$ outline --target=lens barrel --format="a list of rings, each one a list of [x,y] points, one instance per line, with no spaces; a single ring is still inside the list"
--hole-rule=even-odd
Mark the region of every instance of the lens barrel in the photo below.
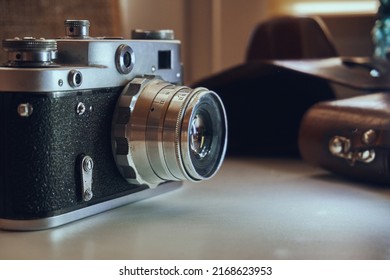
[[[179,181],[183,180],[198,181],[210,178],[217,172],[221,165],[225,155],[227,143],[227,123],[225,110],[221,101],[215,93],[204,88],[193,89],[182,86],[176,86],[156,78],[136,78],[125,87],[118,101],[116,111],[114,115],[112,139],[113,149],[117,164],[122,174],[130,183],[145,184],[152,187],[166,181]]]

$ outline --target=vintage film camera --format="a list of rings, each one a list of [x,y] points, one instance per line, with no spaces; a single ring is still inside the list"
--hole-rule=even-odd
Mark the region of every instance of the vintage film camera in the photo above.
[[[94,38],[89,36],[89,20],[66,20],[65,25],[66,37],[54,40],[27,38],[4,39],[2,45],[8,56],[8,60],[0,69],[0,229],[33,230],[54,227],[170,189],[169,183],[157,186],[165,182],[188,180],[199,181],[212,177],[220,167],[226,151],[227,121],[223,104],[215,93],[204,88],[191,89],[182,85],[182,67],[180,59],[180,42],[173,39],[173,32],[168,30],[151,32],[135,30],[132,41],[119,38]]]

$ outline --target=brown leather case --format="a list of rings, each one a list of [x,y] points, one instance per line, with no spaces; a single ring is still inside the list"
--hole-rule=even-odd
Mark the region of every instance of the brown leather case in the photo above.
[[[317,103],[305,115],[301,123],[298,143],[300,152],[303,159],[313,164],[342,175],[359,180],[386,184],[390,183],[390,93],[377,93],[357,97],[334,101]]]

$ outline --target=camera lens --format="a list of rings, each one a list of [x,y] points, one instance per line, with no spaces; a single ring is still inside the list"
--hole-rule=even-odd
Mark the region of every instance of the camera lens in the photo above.
[[[193,89],[186,87],[176,86],[155,78],[135,78],[124,90],[119,100],[113,123],[113,149],[117,164],[122,174],[130,183],[144,184],[154,186],[165,181],[174,180],[184,180],[197,181],[210,178],[217,172],[224,158],[227,141],[227,126],[225,110],[221,101],[215,93],[204,88]]]

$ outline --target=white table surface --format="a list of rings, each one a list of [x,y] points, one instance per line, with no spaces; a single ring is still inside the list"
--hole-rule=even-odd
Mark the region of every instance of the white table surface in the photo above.
[[[171,192],[122,207],[54,229],[34,232],[14,232],[0,231],[0,259],[390,259],[390,188],[379,187],[347,181],[294,159],[227,159],[218,175],[211,180],[198,184],[185,182],[181,188]]]

